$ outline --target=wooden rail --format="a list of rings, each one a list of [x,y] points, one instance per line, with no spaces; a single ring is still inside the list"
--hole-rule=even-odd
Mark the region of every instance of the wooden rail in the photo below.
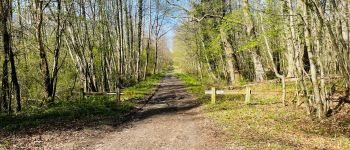
[[[90,96],[98,96],[103,95],[101,96],[106,95],[117,95],[117,93],[116,92],[112,93],[108,92],[84,92],[83,91],[84,95],[88,96],[92,95]]]
[[[210,94],[211,96],[211,103],[214,104],[216,103],[216,95],[245,95],[245,103],[249,103],[250,101],[251,94],[252,92],[250,88],[251,87],[246,87],[245,91],[241,90],[218,90],[214,87],[211,87],[211,90],[207,90],[206,89],[205,94]]]
[[[235,90],[232,88],[227,88],[230,90],[219,90],[215,87],[211,87],[211,90],[207,90],[206,89],[205,94],[211,95],[211,103],[214,104],[216,103],[216,95],[245,95],[245,103],[250,103],[252,93],[253,94],[258,94],[265,93],[272,94],[277,94],[281,93],[281,91],[277,91],[257,90],[252,91],[250,87],[248,86],[244,87],[246,88],[240,88]],[[290,92],[289,90],[288,94]]]
[[[85,92],[82,88],[80,92],[74,91],[72,91],[72,93],[79,94],[81,95],[81,99],[84,99],[86,95],[87,96],[114,96],[116,97],[116,101],[119,102],[120,100],[120,95],[123,95],[123,92],[122,94],[118,88],[116,92]]]

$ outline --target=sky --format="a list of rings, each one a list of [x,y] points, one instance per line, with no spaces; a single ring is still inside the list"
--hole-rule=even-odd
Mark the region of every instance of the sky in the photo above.
[[[184,17],[186,15],[184,11],[177,8],[173,6],[169,5],[171,7],[172,11],[172,12],[167,18],[168,20],[166,21],[170,24],[167,25],[167,28],[172,29],[164,36],[166,36],[167,42],[167,46],[171,52],[173,49],[173,40],[175,36],[176,32],[176,28],[182,24],[180,23],[184,20],[180,17]],[[178,5],[181,5],[182,7],[190,9],[190,4],[189,0],[169,0],[169,1]]]
[[[176,31],[172,30],[167,34],[167,46],[168,48],[172,53],[173,49],[173,40],[175,36],[175,32]]]

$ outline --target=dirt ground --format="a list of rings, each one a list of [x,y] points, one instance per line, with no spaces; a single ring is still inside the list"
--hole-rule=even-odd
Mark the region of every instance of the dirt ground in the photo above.
[[[92,127],[86,127],[76,128],[58,131],[46,131],[20,136],[15,135],[10,138],[11,144],[10,149],[99,149],[103,150],[107,149],[134,150],[149,150],[153,149],[160,150],[202,150],[243,149],[235,146],[235,144],[228,142],[227,137],[222,130],[223,128],[219,126],[206,117],[201,112],[201,107],[195,99],[187,93],[184,85],[176,78],[168,74],[162,81],[154,95],[150,100],[140,105],[141,109],[137,113],[132,115],[130,121],[116,127],[107,125]]]

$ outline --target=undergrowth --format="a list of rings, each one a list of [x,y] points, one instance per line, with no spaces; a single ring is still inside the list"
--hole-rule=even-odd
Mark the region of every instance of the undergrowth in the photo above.
[[[127,87],[121,91],[125,94],[121,96],[123,100],[121,103],[117,104],[113,96],[93,96],[82,98],[63,100],[57,102],[47,107],[41,107],[33,105],[27,107],[22,111],[18,113],[10,115],[4,113],[0,113],[0,131],[5,132],[23,131],[28,129],[39,128],[43,126],[50,128],[65,128],[61,126],[70,126],[77,122],[85,126],[85,125],[112,124],[122,115],[133,109],[135,105],[134,101],[129,100],[142,99],[146,95],[152,91],[163,76],[164,75],[154,75],[139,83],[130,87]]]
[[[304,108],[295,104],[296,98],[294,94],[294,83],[287,83],[287,96],[288,106],[283,106],[281,102],[281,95],[275,92],[269,93],[258,93],[252,95],[252,99],[250,104],[244,104],[244,95],[222,95],[217,97],[217,104],[209,104],[210,98],[211,97],[204,95],[204,91],[208,86],[205,80],[200,81],[195,76],[178,74],[177,76],[188,86],[189,92],[199,98],[200,101],[204,102],[204,110],[208,116],[225,126],[233,141],[241,145],[247,149],[350,149],[350,118],[346,109],[349,109],[349,107],[344,108],[344,112],[323,120],[315,120],[306,115]],[[252,91],[256,90],[275,91],[281,90],[281,84],[272,82],[270,83],[262,83],[251,86]]]

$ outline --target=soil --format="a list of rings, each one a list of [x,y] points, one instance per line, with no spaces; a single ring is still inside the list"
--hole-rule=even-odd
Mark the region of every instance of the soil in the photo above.
[[[148,101],[139,104],[140,110],[131,115],[129,121],[117,126],[105,125],[101,125],[93,127],[89,126],[78,127],[65,130],[52,130],[39,132],[28,135],[15,135],[8,138],[10,146],[6,148],[14,149],[100,149],[145,150],[157,149],[166,150],[204,150],[243,149],[230,142],[220,126],[206,117],[201,111],[202,108],[196,100],[196,99],[186,92],[186,89],[182,82],[175,77],[167,75],[161,82],[153,96]]]

